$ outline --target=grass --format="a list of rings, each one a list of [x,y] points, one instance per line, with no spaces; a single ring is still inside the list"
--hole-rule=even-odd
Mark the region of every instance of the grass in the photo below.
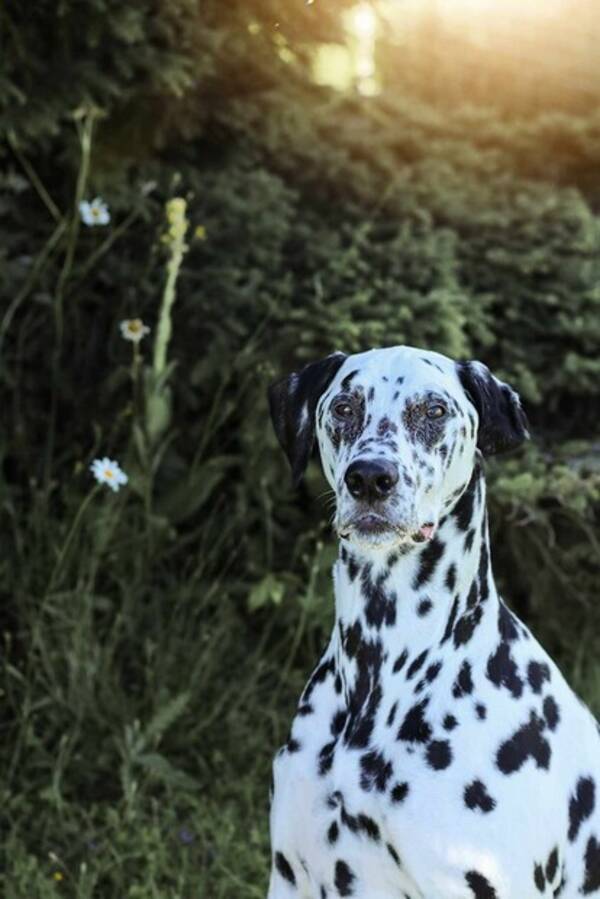
[[[234,535],[226,532],[220,545],[197,548],[185,570],[175,571],[167,546],[157,562],[135,563],[147,539],[144,531],[126,548],[116,544],[127,517],[123,497],[103,493],[92,500],[110,522],[119,509],[119,528],[103,545],[103,554],[91,550],[98,526],[82,529],[78,547],[58,586],[42,595],[35,588],[43,573],[34,566],[14,577],[20,612],[20,632],[6,641],[1,698],[7,713],[1,751],[8,773],[1,796],[4,860],[0,877],[0,893],[8,899],[54,896],[185,897],[263,897],[269,856],[267,833],[269,775],[273,750],[282,740],[303,675],[295,667],[280,681],[290,635],[290,611],[281,609],[249,619],[227,582],[227,572],[210,570]],[[37,558],[47,556],[38,544]],[[135,515],[127,527],[135,532]]]
[[[3,664],[1,669],[0,822],[4,858],[0,868],[0,894],[7,899],[42,897],[263,897],[269,856],[267,834],[269,777],[273,749],[280,743],[299,684],[298,673],[286,665],[291,616],[300,621],[301,610],[247,615],[247,594],[234,570],[240,547],[235,524],[222,526],[223,503],[210,498],[232,460],[210,457],[211,415],[190,467],[187,488],[175,490],[164,510],[156,502],[155,479],[172,438],[172,366],[167,357],[178,273],[185,251],[185,201],[167,203],[167,270],[151,367],[134,343],[128,404],[97,437],[104,447],[121,446],[130,485],[116,494],[92,481],[84,461],[66,457],[57,437],[66,295],[70,279],[87,266],[76,258],[78,201],[84,194],[91,148],[91,122],[80,124],[82,158],[73,211],[60,225],[69,236],[62,265],[56,259],[55,326],[49,422],[40,479],[4,492],[2,509],[5,543],[0,577],[8,598],[2,613]],[[173,525],[183,506],[196,522],[179,531]]]

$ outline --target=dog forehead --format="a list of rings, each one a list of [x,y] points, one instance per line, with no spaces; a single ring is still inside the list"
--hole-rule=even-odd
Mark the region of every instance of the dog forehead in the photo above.
[[[410,392],[439,388],[454,394],[460,393],[460,384],[456,371],[455,362],[439,353],[406,346],[397,346],[388,348],[380,348],[348,356],[338,371],[329,391],[330,395],[340,391],[362,388],[363,390],[373,388],[372,393],[376,393],[378,387],[384,388],[387,384],[396,394],[399,390],[404,395]]]

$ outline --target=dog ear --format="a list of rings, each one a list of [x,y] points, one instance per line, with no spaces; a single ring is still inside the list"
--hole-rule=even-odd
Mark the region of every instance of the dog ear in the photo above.
[[[268,392],[269,405],[275,433],[291,465],[294,485],[298,485],[307,466],[314,445],[315,435],[315,414],[318,401],[333,379],[346,358],[345,354],[336,352],[319,361],[308,364],[298,372],[294,372],[269,387]]]
[[[484,364],[475,361],[457,363],[457,372],[465,392],[477,411],[479,418],[477,446],[486,455],[508,451],[517,447],[529,436],[527,419],[522,409],[519,396],[509,385],[496,378]]]

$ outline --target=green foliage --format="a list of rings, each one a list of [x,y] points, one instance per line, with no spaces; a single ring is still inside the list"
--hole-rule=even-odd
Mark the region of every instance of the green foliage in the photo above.
[[[0,505],[5,548],[0,561],[3,717],[1,819],[6,854],[0,884],[5,896],[263,896],[268,863],[267,794],[271,751],[284,739],[293,702],[332,622],[330,571],[336,550],[328,526],[331,499],[315,464],[297,493],[267,420],[265,389],[270,379],[326,352],[407,342],[465,358],[479,357],[522,392],[535,440],[524,452],[489,464],[495,568],[507,599],[525,616],[596,710],[600,709],[599,614],[595,597],[599,561],[598,372],[599,331],[597,173],[600,156],[600,119],[553,114],[512,121],[484,109],[439,110],[391,93],[374,99],[332,95],[309,80],[311,46],[339,35],[339,15],[299,1],[288,5],[278,27],[276,0],[120,5],[104,0],[27,9],[10,2],[4,8],[0,119],[9,141],[0,158],[0,386]],[[92,484],[88,463],[104,454],[119,460],[130,479],[117,495]],[[190,225],[174,265],[173,243],[165,242],[164,202],[184,197]],[[87,229],[79,219],[77,201],[98,194],[111,206],[111,225]],[[119,321],[140,316],[153,330],[133,352],[119,334]]]

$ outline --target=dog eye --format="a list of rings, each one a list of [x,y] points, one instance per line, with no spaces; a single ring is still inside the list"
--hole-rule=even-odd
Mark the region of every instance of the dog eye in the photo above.
[[[348,420],[352,418],[354,414],[353,407],[347,402],[342,401],[334,404],[333,409],[334,415],[339,418],[344,420]]]
[[[442,419],[447,413],[446,407],[439,403],[431,404],[427,409],[426,414],[428,418],[433,419]]]

